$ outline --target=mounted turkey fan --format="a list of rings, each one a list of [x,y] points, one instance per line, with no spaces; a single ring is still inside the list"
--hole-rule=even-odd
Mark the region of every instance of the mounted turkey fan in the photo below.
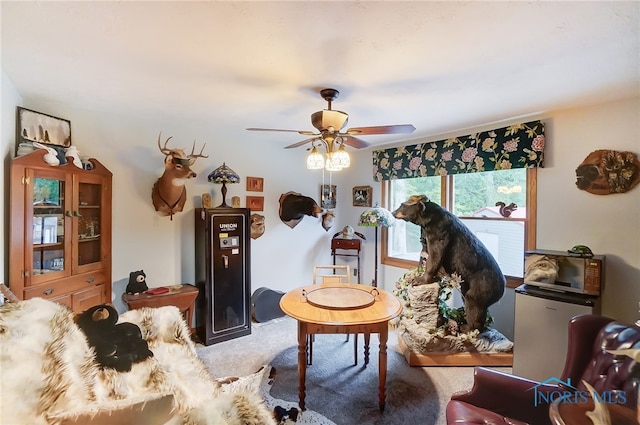
[[[328,102],[328,107],[311,115],[311,123],[319,132],[300,130],[294,130],[259,128],[246,128],[251,131],[268,131],[293,132],[312,137],[285,147],[285,149],[294,148],[310,143],[312,144],[311,152],[307,160],[307,169],[320,169],[324,167],[328,170],[335,171],[349,166],[349,157],[343,146],[347,145],[357,149],[366,147],[370,144],[355,136],[383,134],[409,134],[416,130],[412,124],[362,127],[355,127],[342,131],[348,121],[348,113],[331,109],[332,103],[339,95],[339,90],[328,88],[320,91],[320,95]],[[326,150],[326,158],[318,152],[317,147],[324,146]]]

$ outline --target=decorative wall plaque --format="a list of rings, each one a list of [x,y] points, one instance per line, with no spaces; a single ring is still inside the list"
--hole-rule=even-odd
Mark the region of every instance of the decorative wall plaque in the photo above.
[[[579,189],[584,190],[590,193],[600,195],[606,195],[614,193],[624,193],[630,190],[640,182],[640,162],[636,154],[626,151],[604,150],[597,150],[590,153],[576,169],[576,185]]]

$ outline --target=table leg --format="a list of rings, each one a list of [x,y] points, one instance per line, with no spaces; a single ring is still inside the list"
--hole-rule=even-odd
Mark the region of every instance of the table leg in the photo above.
[[[354,366],[357,366],[358,362],[358,335],[356,332],[354,335],[353,333],[354,339]]]
[[[300,410],[305,410],[305,394],[306,386],[305,388],[307,357],[307,323],[298,320],[298,364],[299,386],[299,404]]]
[[[388,329],[388,324],[384,322],[381,326],[379,337],[380,338],[379,355],[379,403],[380,411],[384,412],[386,396],[386,385],[387,363],[387,351]]]
[[[370,333],[364,333],[364,363],[365,367],[369,362],[369,358],[370,350],[369,352],[370,344]]]

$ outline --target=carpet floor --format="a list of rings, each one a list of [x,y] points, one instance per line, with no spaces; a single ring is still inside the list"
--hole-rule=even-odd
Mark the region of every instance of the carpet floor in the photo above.
[[[473,367],[410,367],[398,347],[396,331],[389,333],[386,396],[386,407],[383,414],[378,409],[378,339],[376,335],[371,336],[370,363],[365,367],[363,363],[363,336],[359,335],[359,364],[353,365],[353,335],[347,343],[345,335],[316,335],[313,347],[313,364],[307,368],[306,385],[306,407],[323,415],[338,425],[376,425],[413,424],[436,425],[445,424],[445,406],[452,393],[469,389],[473,382]],[[297,344],[297,321],[284,317],[264,323],[253,323],[250,335],[206,347],[198,346],[198,353],[213,377],[242,376],[254,373],[264,365],[271,365],[276,371],[276,378],[269,394],[275,398],[294,402],[298,401]],[[509,373],[512,368],[495,368]]]

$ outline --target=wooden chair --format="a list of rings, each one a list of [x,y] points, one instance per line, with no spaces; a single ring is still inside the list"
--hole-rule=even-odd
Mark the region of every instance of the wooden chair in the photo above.
[[[350,267],[347,265],[315,265],[313,271],[313,284],[322,283],[350,283]]]
[[[313,284],[323,283],[324,284],[350,283],[350,269],[349,265],[315,265],[313,271]],[[313,343],[315,335],[311,334],[307,338],[307,345],[308,349],[307,358],[307,364],[312,365]],[[357,353],[358,353],[357,346],[358,335],[354,333],[354,363],[356,366],[358,362]],[[349,334],[347,334],[346,341],[349,341]]]

